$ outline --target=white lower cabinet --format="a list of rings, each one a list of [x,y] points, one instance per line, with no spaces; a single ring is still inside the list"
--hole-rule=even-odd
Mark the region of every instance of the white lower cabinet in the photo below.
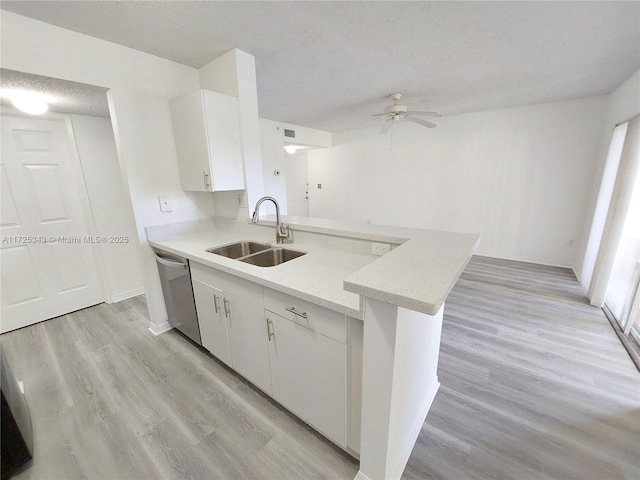
[[[269,331],[269,358],[274,399],[341,446],[345,447],[347,443],[346,364],[346,345],[343,344],[271,312],[266,311]]]
[[[202,344],[207,350],[228,366],[232,366],[231,353],[227,325],[227,321],[223,313],[223,305],[224,295],[222,291],[216,288],[195,279],[192,282],[201,336]]]
[[[357,367],[362,358],[354,359],[347,340],[347,321],[345,315],[276,291],[192,261],[191,274],[203,346],[218,358],[334,442],[351,452],[358,452],[359,437],[353,435],[359,433],[360,413],[359,385],[362,379]]]
[[[254,304],[229,293],[225,292],[224,297],[224,310],[228,318],[229,340],[232,356],[232,367],[239,373],[267,393],[272,393],[267,340],[267,327],[262,306]]]
[[[271,395],[271,381],[270,377],[266,322],[264,318],[262,287],[253,283],[193,262],[191,270],[192,280],[203,346],[215,356],[267,393]]]

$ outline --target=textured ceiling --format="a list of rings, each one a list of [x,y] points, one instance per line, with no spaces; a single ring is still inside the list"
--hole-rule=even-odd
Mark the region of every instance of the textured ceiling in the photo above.
[[[389,104],[387,95],[396,91],[404,93],[403,102],[415,110],[438,110],[445,115],[610,93],[640,67],[640,2],[321,2],[195,2],[5,1],[0,8],[196,67],[200,67],[235,46],[256,56],[260,116],[266,118],[333,131],[361,124]]]
[[[53,112],[87,115],[109,118],[109,113],[106,93],[107,89],[95,86],[20,72],[6,69],[0,69],[0,86],[3,92],[1,99],[2,105],[11,105],[10,99],[4,95],[4,90],[24,90],[44,95],[51,98],[48,109]]]

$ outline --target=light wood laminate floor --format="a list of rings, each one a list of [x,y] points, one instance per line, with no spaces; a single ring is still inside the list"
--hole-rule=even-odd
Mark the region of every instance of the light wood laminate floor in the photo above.
[[[439,375],[442,384],[409,461],[403,479],[640,479],[640,376],[601,311],[590,306],[570,270],[478,257],[474,257],[452,292],[445,308]],[[156,338],[149,333],[143,296],[111,305],[103,304],[3,335],[0,339],[15,373],[24,381],[35,432],[35,459],[32,467],[19,475],[19,479],[131,478],[202,479],[352,479],[357,471],[357,462],[327,441],[225,367],[172,330]]]

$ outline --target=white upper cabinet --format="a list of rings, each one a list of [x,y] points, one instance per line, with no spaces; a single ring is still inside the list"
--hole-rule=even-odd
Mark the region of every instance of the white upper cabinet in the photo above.
[[[243,168],[237,98],[205,90],[198,90],[188,95],[176,99],[171,102],[172,119],[182,188],[186,191],[218,191],[241,190],[245,188]]]

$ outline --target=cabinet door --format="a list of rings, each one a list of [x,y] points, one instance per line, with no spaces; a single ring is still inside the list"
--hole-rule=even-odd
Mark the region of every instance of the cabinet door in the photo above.
[[[238,103],[236,98],[214,92],[203,90],[203,96],[207,136],[209,144],[209,157],[211,168],[212,191],[218,191],[239,190],[244,189],[244,178],[242,162],[242,153],[238,112]]]
[[[305,327],[270,312],[266,312],[269,325],[269,358],[271,369],[273,396],[276,400],[338,444],[344,447],[347,442],[346,369],[346,349],[345,345]]]
[[[211,191],[211,170],[209,156],[209,150],[202,91],[198,90],[190,94],[176,99],[171,102],[171,110],[175,143],[182,189],[186,191]]]
[[[223,309],[228,321],[229,337],[232,354],[232,368],[268,394],[272,393],[267,340],[267,327],[264,316],[263,306],[249,302],[229,293],[225,292],[224,297]]]
[[[194,279],[193,282],[193,288],[203,348],[205,348],[224,363],[230,366],[232,363],[226,319],[223,313],[223,292],[209,285]]]

